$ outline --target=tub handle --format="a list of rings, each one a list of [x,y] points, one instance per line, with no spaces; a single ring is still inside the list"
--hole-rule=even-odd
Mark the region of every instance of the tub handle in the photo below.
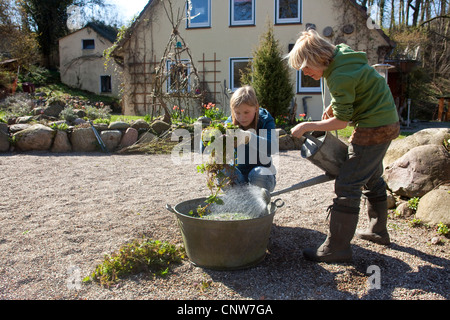
[[[284,206],[285,204],[285,203],[281,198],[277,198],[279,199],[274,200],[274,205],[278,208],[280,208]]]
[[[166,205],[166,209],[171,212],[175,214],[176,214],[176,212],[172,207],[171,205],[167,204]]]

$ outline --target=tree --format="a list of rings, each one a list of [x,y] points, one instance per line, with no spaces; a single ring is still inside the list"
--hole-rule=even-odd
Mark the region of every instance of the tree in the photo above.
[[[19,5],[23,12],[29,29],[36,32],[42,55],[43,55],[43,63],[45,67],[50,68],[57,66],[57,60],[54,58],[58,48],[58,39],[68,34],[69,30],[67,26],[68,15],[68,8],[73,5],[82,6],[93,3],[102,5],[105,0],[18,0]]]
[[[259,46],[254,53],[253,60],[250,64],[249,71],[242,74],[241,79],[241,83],[252,85],[256,92],[258,98],[259,104],[270,112],[272,116],[287,115],[291,102],[294,96],[293,85],[290,79],[287,61],[283,59],[281,50],[279,47],[279,42],[274,38],[273,27],[269,24],[268,30],[262,37]]]

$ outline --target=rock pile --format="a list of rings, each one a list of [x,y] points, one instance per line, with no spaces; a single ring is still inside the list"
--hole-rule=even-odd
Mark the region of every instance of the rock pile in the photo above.
[[[0,152],[17,151],[50,151],[55,153],[78,152],[90,152],[99,151],[99,144],[96,136],[90,124],[85,122],[84,120],[73,126],[69,126],[65,121],[57,121],[48,123],[48,125],[40,124],[27,123],[25,119],[18,119],[19,122],[9,125],[0,122]],[[111,152],[128,147],[138,142],[148,143],[155,139],[160,135],[170,129],[171,125],[157,119],[150,124],[143,120],[137,120],[131,123],[120,121],[113,122],[109,124],[101,123],[94,125],[106,147]],[[35,120],[32,116],[28,121]]]

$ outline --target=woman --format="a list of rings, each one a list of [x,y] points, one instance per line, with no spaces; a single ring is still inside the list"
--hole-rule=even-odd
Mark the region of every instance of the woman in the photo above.
[[[382,244],[389,244],[390,240],[386,225],[387,221],[387,204],[386,185],[382,177],[383,171],[382,161],[391,141],[398,136],[400,127],[397,111],[391,92],[384,78],[369,64],[365,53],[353,51],[349,46],[342,44],[334,46],[320,36],[314,29],[302,33],[288,57],[290,66],[317,80],[325,79],[331,95],[331,104],[325,111],[320,122],[302,122],[291,130],[292,136],[301,137],[306,131],[331,131],[345,128],[350,122],[355,128],[349,141],[348,159],[342,166],[335,182],[335,190],[336,196],[330,209],[330,225],[328,237],[318,249],[306,249],[303,253],[308,260],[328,262],[346,262],[352,259],[350,243],[355,233],[359,212],[362,193],[367,197],[368,203],[369,229],[358,234],[362,238]]]

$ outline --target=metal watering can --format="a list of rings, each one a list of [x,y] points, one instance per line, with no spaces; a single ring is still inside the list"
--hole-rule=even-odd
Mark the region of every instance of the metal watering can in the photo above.
[[[316,131],[309,134],[304,134],[305,140],[301,148],[301,156],[320,168],[326,172],[324,174],[296,184],[284,189],[270,193],[266,190],[262,189],[263,197],[267,204],[271,201],[271,197],[308,187],[318,184],[334,180],[339,173],[340,168],[344,162],[348,159],[348,146],[339,139],[331,134],[331,132]]]

